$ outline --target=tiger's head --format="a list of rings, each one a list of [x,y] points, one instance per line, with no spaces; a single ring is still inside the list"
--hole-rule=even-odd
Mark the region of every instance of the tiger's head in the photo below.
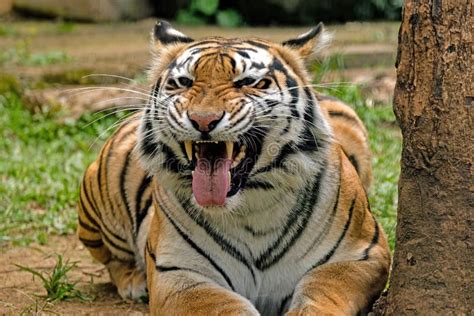
[[[276,203],[284,191],[296,191],[307,183],[309,177],[317,172],[324,160],[324,150],[331,139],[331,132],[319,109],[305,64],[316,51],[322,48],[328,38],[321,24],[296,38],[288,40],[280,44],[253,38],[246,39],[211,37],[200,40],[194,40],[174,29],[166,22],[160,22],[154,27],[152,48],[154,55],[149,75],[153,84],[148,105],[142,117],[137,146],[146,170],[157,177],[160,184],[203,209],[225,208],[231,210],[247,207],[252,203],[262,203],[266,193]]]

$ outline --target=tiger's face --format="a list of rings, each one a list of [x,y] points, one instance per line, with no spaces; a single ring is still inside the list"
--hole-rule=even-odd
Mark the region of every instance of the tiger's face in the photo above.
[[[188,195],[196,206],[204,208],[221,207],[234,208],[245,203],[245,191],[280,185],[295,184],[299,181],[294,179],[296,170],[271,170],[284,167],[285,159],[292,155],[299,157],[305,168],[311,168],[311,157],[329,136],[329,129],[319,112],[303,62],[323,39],[321,25],[293,40],[280,44],[254,39],[207,38],[200,41],[195,41],[175,30],[167,22],[160,22],[155,27],[154,32],[156,56],[150,74],[154,83],[149,104],[144,114],[139,134],[138,148],[145,166],[152,174],[156,174],[160,183],[184,197]]]

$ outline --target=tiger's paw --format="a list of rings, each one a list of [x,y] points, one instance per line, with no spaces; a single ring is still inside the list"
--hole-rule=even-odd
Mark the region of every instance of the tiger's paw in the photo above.
[[[125,300],[130,300],[138,302],[142,302],[146,301],[148,296],[146,280],[145,273],[142,271],[134,270],[131,272],[117,284],[117,290],[120,296]]]

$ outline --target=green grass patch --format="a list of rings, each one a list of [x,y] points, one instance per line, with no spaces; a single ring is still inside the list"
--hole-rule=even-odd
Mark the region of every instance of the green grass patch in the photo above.
[[[76,205],[79,183],[86,166],[94,160],[103,142],[112,132],[106,130],[120,119],[120,115],[87,115],[73,123],[58,123],[56,118],[46,114],[32,114],[23,107],[18,96],[10,93],[0,97],[0,184],[0,244],[7,242],[16,245],[24,245],[34,241],[45,244],[49,234],[69,234],[74,232],[76,225]]]
[[[6,65],[10,66],[14,65],[31,66],[45,66],[49,65],[66,63],[72,61],[72,57],[64,52],[55,50],[39,53],[31,53],[31,51],[28,40],[23,40],[17,42],[15,46],[0,52],[0,65]]]
[[[61,301],[69,299],[78,299],[82,301],[91,300],[88,296],[84,295],[80,290],[76,288],[76,282],[72,282],[69,280],[68,273],[76,267],[77,262],[69,262],[69,260],[63,260],[63,256],[56,254],[56,264],[50,272],[49,274],[32,268],[16,264],[14,264],[22,270],[30,273],[35,277],[39,277],[47,293],[45,297],[43,297],[47,302],[51,302]]]

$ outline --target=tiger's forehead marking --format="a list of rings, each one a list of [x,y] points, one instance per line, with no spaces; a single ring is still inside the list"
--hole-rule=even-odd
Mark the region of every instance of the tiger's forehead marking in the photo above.
[[[253,76],[258,77],[262,76],[268,71],[268,67],[273,60],[273,56],[269,50],[270,46],[263,43],[252,41],[246,41],[235,39],[213,39],[191,43],[176,59],[171,68],[171,72],[175,75],[187,75],[193,77],[199,74],[195,73],[201,63],[207,63],[218,69],[223,67],[225,63],[229,63],[232,71],[235,75],[234,79],[237,80],[246,76]]]

